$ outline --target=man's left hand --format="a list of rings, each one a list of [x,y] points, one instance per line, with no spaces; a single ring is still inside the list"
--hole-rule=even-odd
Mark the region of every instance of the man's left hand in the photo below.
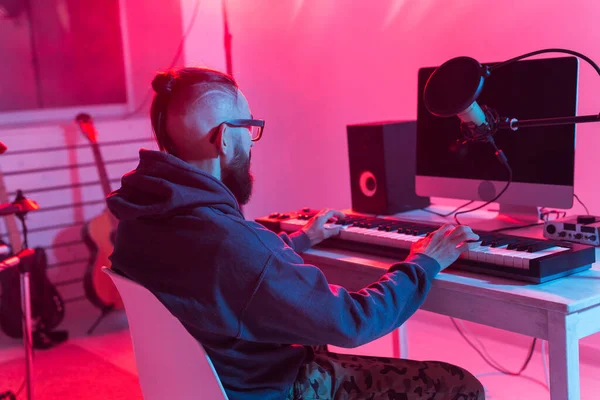
[[[340,218],[344,218],[346,216],[342,212],[335,210],[327,209],[323,209],[312,218],[308,222],[302,229],[310,239],[311,246],[318,244],[324,240],[339,234],[341,229],[341,225],[337,225],[327,222],[331,219],[336,220]]]

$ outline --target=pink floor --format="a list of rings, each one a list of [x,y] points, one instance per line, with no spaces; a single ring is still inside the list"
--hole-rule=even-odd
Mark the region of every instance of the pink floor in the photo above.
[[[68,314],[62,328],[70,330],[71,338],[67,343],[50,350],[37,352],[35,363],[35,389],[36,399],[141,399],[140,391],[135,374],[135,365],[125,316],[123,312],[117,312],[109,316],[90,337],[84,334],[98,312],[90,305],[83,301],[69,304]],[[441,360],[465,367],[481,379],[487,389],[487,399],[512,399],[545,400],[550,398],[546,387],[541,349],[539,342],[530,365],[521,377],[511,377],[494,372],[458,334],[448,318],[420,311],[409,322],[409,358],[428,360]],[[531,340],[523,336],[469,323],[464,324],[480,341],[495,360],[510,370],[517,370],[525,359]],[[23,351],[20,342],[0,334],[0,393],[9,389],[16,390],[23,380]],[[597,338],[593,337],[581,345],[581,399],[586,400],[600,399],[600,347],[596,346]],[[358,349],[331,349],[338,352],[390,356],[392,349],[391,337],[387,336]],[[18,399],[26,398],[21,394]]]

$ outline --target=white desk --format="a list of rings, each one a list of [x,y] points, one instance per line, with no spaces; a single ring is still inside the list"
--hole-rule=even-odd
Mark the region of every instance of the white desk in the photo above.
[[[462,271],[448,270],[439,274],[434,281],[430,293],[421,309],[518,333],[547,340],[549,345],[551,400],[578,400],[580,396],[579,353],[579,339],[600,331],[600,266],[597,262],[591,270],[542,284],[533,284]],[[310,249],[302,255],[306,261],[321,268],[331,283],[343,286],[350,290],[358,290],[378,279],[392,264],[401,261],[340,250],[330,250]],[[395,355],[406,356],[406,332],[401,331],[399,336],[403,339],[402,354],[396,348]]]

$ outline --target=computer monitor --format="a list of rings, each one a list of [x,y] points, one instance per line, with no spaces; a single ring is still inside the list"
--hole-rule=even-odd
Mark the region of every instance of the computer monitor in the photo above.
[[[483,201],[490,201],[503,189],[508,179],[508,170],[495,158],[493,146],[488,143],[463,143],[459,117],[442,118],[432,115],[424,106],[423,93],[426,82],[436,68],[428,67],[419,69],[418,77],[417,159],[416,174],[416,193],[421,196],[428,196]],[[513,180],[507,191],[498,200],[502,214],[526,214],[526,210],[533,210],[529,216],[521,215],[524,219],[538,221],[538,207],[571,208],[573,203],[575,142],[576,125],[572,124],[552,127],[522,128],[517,131],[499,130],[495,136],[496,145],[505,152],[513,172]],[[486,81],[477,103],[493,108],[502,116],[521,120],[554,117],[575,116],[577,109],[579,62],[574,56],[520,61],[494,71]]]

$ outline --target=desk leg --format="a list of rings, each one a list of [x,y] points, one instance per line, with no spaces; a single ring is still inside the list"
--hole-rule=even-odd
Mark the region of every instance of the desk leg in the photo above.
[[[552,400],[580,400],[580,395],[579,350],[579,343],[575,333],[574,319],[570,315],[552,312],[548,312],[548,333],[549,353],[550,375],[550,391]]]
[[[408,345],[407,326],[406,322],[398,328],[392,332],[393,348],[393,357],[397,358],[408,359]]]

